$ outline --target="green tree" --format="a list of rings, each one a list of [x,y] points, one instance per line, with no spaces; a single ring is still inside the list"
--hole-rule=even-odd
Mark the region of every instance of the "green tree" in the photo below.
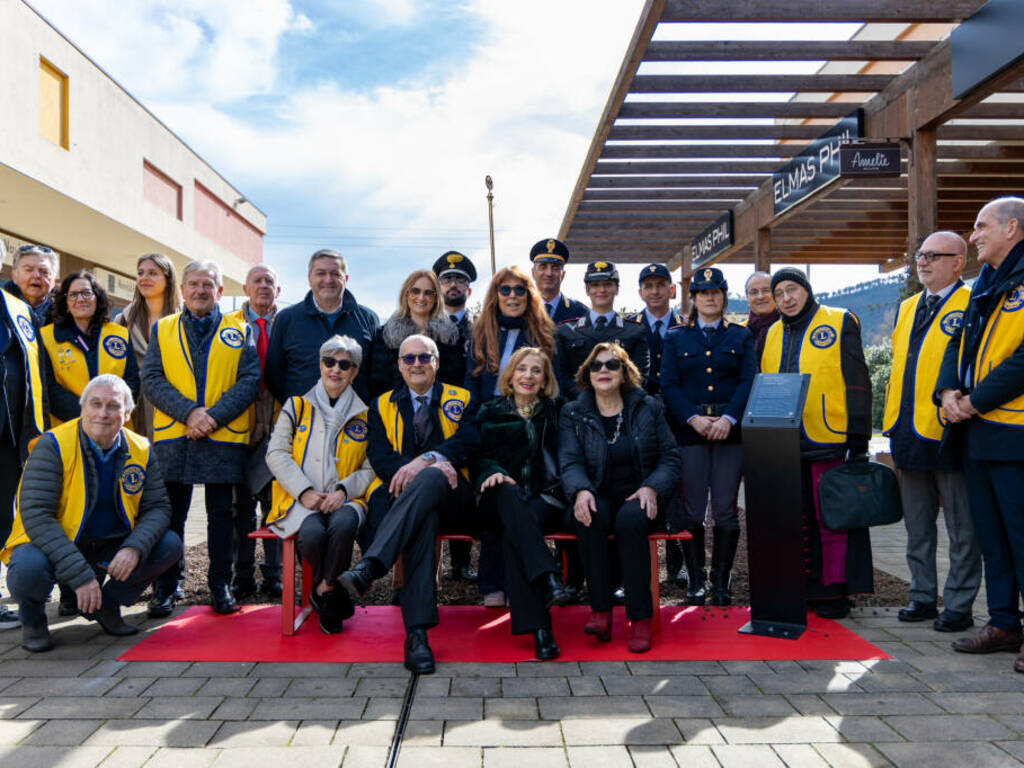
[[[892,365],[892,351],[890,342],[882,344],[874,345],[865,347],[865,356],[872,388],[872,425],[874,430],[882,430],[885,396]]]

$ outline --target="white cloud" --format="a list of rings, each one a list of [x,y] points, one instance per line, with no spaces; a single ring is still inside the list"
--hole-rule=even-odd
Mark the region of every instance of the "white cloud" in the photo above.
[[[421,3],[416,0],[370,0],[366,3],[372,16],[379,14],[379,20],[390,24],[407,25],[413,22],[419,13]]]

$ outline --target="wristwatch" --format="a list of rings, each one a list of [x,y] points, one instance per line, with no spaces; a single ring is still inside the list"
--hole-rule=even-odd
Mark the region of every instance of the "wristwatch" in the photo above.
[[[421,455],[420,457],[426,464],[431,465],[437,463],[437,455],[433,452],[428,452]]]

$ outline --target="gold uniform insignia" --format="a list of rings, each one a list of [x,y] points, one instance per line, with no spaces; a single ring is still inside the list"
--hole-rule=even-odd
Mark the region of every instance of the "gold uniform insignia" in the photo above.
[[[711,279],[712,274],[712,270],[710,269],[705,269],[704,272],[704,278],[706,281]]]
[[[604,262],[594,262],[594,269],[599,271],[607,269],[608,265]]]
[[[546,244],[546,248],[548,253],[553,253],[555,248],[556,243],[554,239],[549,239]]]
[[[652,265],[648,267],[648,271],[651,272],[657,271],[656,270],[656,266]]]
[[[449,267],[455,267],[453,266],[463,260],[462,254],[453,253],[448,256],[447,260]]]

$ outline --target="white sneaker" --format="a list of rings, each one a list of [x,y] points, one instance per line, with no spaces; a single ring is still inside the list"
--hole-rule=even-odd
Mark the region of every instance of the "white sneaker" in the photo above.
[[[13,629],[17,628],[21,626],[21,621],[17,612],[10,609],[4,606],[0,606],[0,630]]]

